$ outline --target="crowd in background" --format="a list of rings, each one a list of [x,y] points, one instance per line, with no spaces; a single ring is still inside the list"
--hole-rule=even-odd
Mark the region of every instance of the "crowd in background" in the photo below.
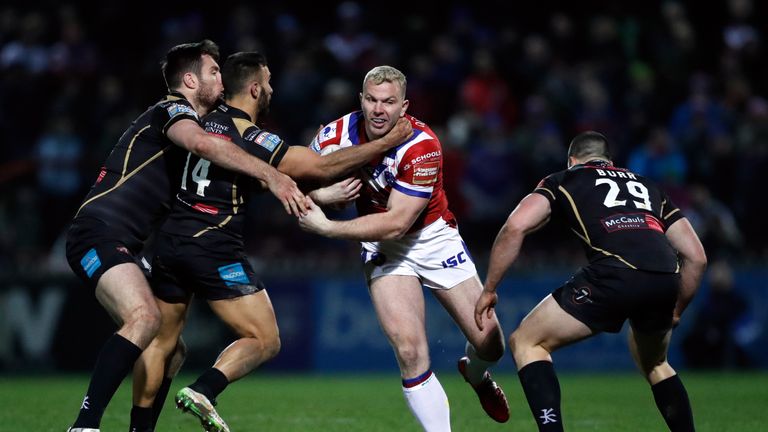
[[[0,275],[20,271],[69,272],[63,255],[63,233],[113,145],[132,120],[166,92],[158,63],[170,46],[210,38],[220,45],[223,57],[241,50],[258,50],[266,54],[272,74],[272,108],[263,125],[294,145],[306,145],[319,126],[359,107],[358,94],[364,74],[375,65],[390,64],[407,74],[409,113],[430,124],[442,141],[444,153],[443,182],[469,248],[480,263],[487,255],[495,235],[514,205],[547,174],[565,168],[567,144],[574,135],[585,130],[601,131],[612,141],[615,163],[660,182],[692,222],[712,260],[726,260],[736,265],[766,265],[768,226],[761,218],[768,210],[760,173],[768,173],[768,59],[763,50],[768,24],[762,5],[752,0],[724,0],[702,7],[692,2],[652,1],[632,6],[620,2],[568,3],[547,8],[496,2],[444,3],[439,7],[398,2],[374,5],[350,2],[327,3],[320,12],[278,1],[213,4],[154,4],[145,8],[109,0],[85,5],[49,2],[46,6],[0,5]],[[357,244],[305,235],[268,193],[253,200],[248,223],[248,250],[261,271],[356,271]],[[581,264],[580,248],[569,233],[552,226],[530,238],[518,266],[532,269]]]

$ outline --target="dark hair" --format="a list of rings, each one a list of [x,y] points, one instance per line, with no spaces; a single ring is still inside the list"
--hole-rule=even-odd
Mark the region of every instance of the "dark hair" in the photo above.
[[[166,84],[169,90],[175,89],[181,86],[183,75],[188,72],[192,72],[198,75],[201,75],[202,61],[201,56],[207,54],[217,61],[219,57],[219,47],[210,40],[206,39],[201,42],[182,44],[172,47],[167,53],[161,67]]]
[[[222,67],[222,79],[225,90],[226,97],[230,97],[242,91],[247,82],[255,75],[261,73],[263,67],[267,65],[267,61],[265,56],[258,52],[238,52],[227,57]]]
[[[598,157],[610,160],[611,156],[607,139],[603,134],[592,131],[587,131],[576,136],[569,145],[568,156],[580,159],[591,156]]]

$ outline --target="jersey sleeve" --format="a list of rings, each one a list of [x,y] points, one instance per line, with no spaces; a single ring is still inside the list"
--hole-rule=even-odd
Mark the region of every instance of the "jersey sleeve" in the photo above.
[[[680,210],[669,198],[663,190],[661,193],[661,203],[660,216],[663,223],[664,231],[675,222],[680,219],[684,217],[684,216]]]
[[[330,123],[321,129],[315,136],[310,144],[309,148],[319,154],[326,154],[338,148],[331,146],[340,146],[341,138],[342,119],[337,120],[337,121]]]
[[[165,135],[170,127],[177,122],[184,119],[192,120],[199,123],[199,116],[189,101],[180,98],[162,103],[156,108],[156,112],[159,117],[158,123],[162,125],[161,132]]]
[[[549,175],[540,181],[536,187],[533,192],[540,194],[547,198],[550,202],[550,204],[554,209],[554,205],[557,196],[556,193],[558,189],[558,183],[554,175]]]
[[[398,172],[397,176],[391,184],[393,188],[408,195],[423,198],[430,198],[435,186],[439,181],[442,168],[442,156],[440,144],[436,139],[429,139],[415,144],[406,151],[403,156],[398,165]]]
[[[249,127],[243,136],[243,140],[246,147],[245,150],[257,157],[273,166],[278,166],[280,162],[285,155],[288,149],[288,145],[277,135],[267,131],[261,130],[256,127]]]

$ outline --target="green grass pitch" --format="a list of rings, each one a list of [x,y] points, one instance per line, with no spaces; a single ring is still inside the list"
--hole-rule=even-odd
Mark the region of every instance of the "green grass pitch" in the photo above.
[[[332,375],[254,374],[230,386],[219,398],[218,410],[234,432],[351,431],[420,431],[404,402],[396,372],[390,374]],[[566,431],[665,431],[666,427],[656,409],[649,389],[638,374],[574,374],[562,373],[560,377]],[[738,373],[696,373],[684,371],[681,375],[691,397],[698,432],[768,431],[768,374],[764,372]],[[0,431],[64,432],[75,416],[87,384],[86,376],[26,376],[0,375]],[[438,373],[450,400],[453,431],[536,431],[516,375],[499,373],[497,380],[504,388],[510,403],[511,419],[507,424],[498,424],[486,417],[470,388],[452,370]],[[102,425],[102,432],[128,431],[130,404],[130,386],[127,380],[119,390],[106,412]],[[199,424],[191,415],[182,413],[168,400],[156,431],[201,431]],[[185,374],[174,381],[172,392],[189,383],[193,376]]]

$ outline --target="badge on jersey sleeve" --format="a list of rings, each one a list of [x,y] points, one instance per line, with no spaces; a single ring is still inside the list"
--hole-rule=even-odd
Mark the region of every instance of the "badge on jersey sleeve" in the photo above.
[[[177,103],[171,103],[165,108],[168,112],[171,119],[177,116],[182,115],[193,115],[197,120],[198,116],[194,109],[186,105]]]
[[[267,149],[268,151],[273,152],[276,147],[283,141],[279,136],[267,132],[263,132],[258,135],[254,141],[257,144]]]

